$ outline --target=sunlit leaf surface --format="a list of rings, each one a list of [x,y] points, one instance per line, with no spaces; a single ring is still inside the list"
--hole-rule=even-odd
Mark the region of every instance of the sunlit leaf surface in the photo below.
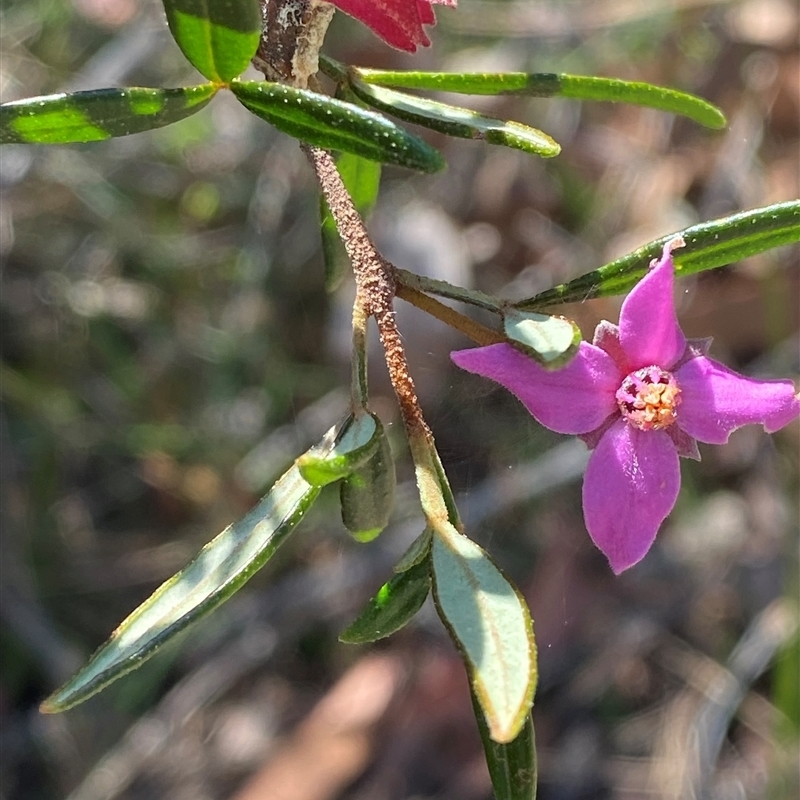
[[[589,298],[616,295],[629,291],[645,274],[651,261],[660,257],[664,244],[678,235],[684,239],[685,246],[673,251],[675,270],[678,277],[727,265],[776,247],[800,242],[800,200],[794,200],[744,212],[709,222],[696,225],[653,241],[625,256],[573,280],[514,304],[517,309],[540,308],[558,303],[581,302]]]
[[[415,615],[427,598],[431,583],[429,562],[425,560],[405,571],[396,574],[380,588],[355,621],[342,632],[339,637],[340,641],[347,643],[364,643],[374,641],[390,635],[404,626]]]
[[[90,142],[156,129],[183,119],[203,108],[218,90],[212,84],[170,89],[133,88],[97,90],[37,97],[6,103],[0,106],[0,143],[35,143],[44,144]]]
[[[328,96],[265,81],[235,81],[229,86],[237,97],[250,111],[291,136],[318,147],[352,153],[370,160],[402,166],[426,172],[434,172],[444,168],[445,162],[439,152],[419,138],[377,113]]]
[[[506,146],[543,157],[557,156],[561,149],[557,142],[542,131],[517,122],[490,118],[471,110],[375,86],[353,79],[349,84],[358,97],[371,106],[409,122],[420,125],[450,136],[475,140],[483,140],[491,144]]]
[[[586,100],[622,102],[682,115],[710,128],[719,129],[725,127],[727,120],[717,107],[701,98],[677,90],[641,82],[633,82],[610,78],[550,73],[469,73],[407,72],[358,69],[358,75],[370,84],[400,88],[421,89],[478,95],[492,95],[515,94],[542,97],[558,96]]]
[[[483,549],[449,525],[445,524],[434,531],[432,547],[433,581],[434,596],[439,613],[464,657],[474,690],[486,719],[491,738],[497,742],[506,743],[514,740],[524,726],[533,698],[537,676],[536,651],[530,615],[524,599],[494,564]]]
[[[261,31],[261,12],[258,0],[163,0],[170,31],[184,54],[196,69],[208,80],[226,82],[240,75],[248,66],[258,47]]]
[[[275,484],[267,495],[243,518],[230,526],[205,546],[191,563],[163,584],[146,601],[127,617],[80,671],[41,705],[44,712],[63,711],[85,700],[118,678],[139,666],[189,625],[210,613],[237,591],[265,564],[305,515],[320,491],[303,480],[295,463]]]

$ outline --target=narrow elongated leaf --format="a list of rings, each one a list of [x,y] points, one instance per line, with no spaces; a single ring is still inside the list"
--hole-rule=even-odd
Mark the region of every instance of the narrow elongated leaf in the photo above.
[[[405,626],[421,607],[429,594],[431,584],[430,567],[427,559],[405,571],[396,574],[381,587],[354,622],[340,634],[339,640],[346,643],[365,643],[375,641],[388,636]]]
[[[352,153],[373,161],[397,165],[427,172],[436,172],[446,165],[440,153],[421,139],[413,135],[381,115],[347,102],[312,92],[265,81],[233,81],[229,87],[246,108],[280,130],[300,140],[326,149]]]
[[[574,322],[563,317],[546,315],[507,309],[503,314],[504,330],[511,344],[532,356],[545,367],[554,369],[563,366],[574,355],[582,338],[580,330]]]
[[[491,737],[495,742],[506,743],[513,741],[524,727],[532,702],[537,678],[536,651],[531,619],[524,599],[482,549],[450,525],[440,523],[434,531],[432,547],[433,582],[434,597],[439,614],[464,657],[474,691],[483,711]]]
[[[227,82],[241,74],[247,67],[257,50],[261,33],[261,13],[259,0],[163,0],[170,31],[184,54],[196,69],[206,78],[213,81]]]
[[[537,793],[537,781],[538,773],[533,722],[529,713],[520,732],[513,741],[503,744],[497,742],[492,739],[481,708],[475,693],[471,691],[471,696],[479,731],[496,800],[535,800]]]
[[[560,145],[542,131],[513,121],[507,121],[490,118],[470,110],[380,87],[373,86],[351,77],[350,85],[356,95],[363,101],[373,107],[402,119],[454,137],[483,140],[491,144],[506,146],[544,157],[555,157],[560,151]]]
[[[170,89],[133,88],[96,90],[67,94],[56,94],[9,102],[0,106],[0,143],[71,143],[95,141],[156,129],[178,121],[198,111],[205,106],[217,91],[217,87],[207,84],[198,86]]]
[[[357,541],[364,543],[371,541],[381,533],[388,524],[393,506],[396,481],[395,469],[390,446],[380,422],[375,436],[378,440],[376,451],[364,463],[340,483],[340,499],[343,525]]]
[[[342,153],[336,159],[337,168],[356,208],[364,219],[368,216],[377,199],[381,174],[381,164],[350,153]],[[338,288],[347,271],[347,257],[332,215],[325,199],[320,197],[322,243],[325,260],[326,277],[325,282],[327,291],[332,292]]]
[[[432,540],[432,529],[427,526],[421,535],[414,540],[407,550],[396,564],[393,569],[395,573],[400,573],[408,570],[415,566],[427,558],[430,551]]]
[[[49,713],[63,711],[85,700],[116,679],[138,667],[163,645],[192,623],[207,615],[242,587],[269,559],[305,515],[320,491],[303,480],[295,463],[275,484],[267,495],[243,518],[230,526],[205,546],[191,563],[167,581],[121,623],[109,639],[80,671],[42,704],[42,711]]]
[[[495,95],[514,94],[541,97],[559,96],[586,100],[622,102],[682,115],[710,128],[721,129],[727,124],[725,116],[717,107],[698,97],[687,93],[646,83],[598,77],[548,73],[465,73],[405,72],[358,69],[357,74],[364,81],[371,84],[398,88],[419,89],[478,95]]]
[[[368,413],[362,413],[356,416],[350,416],[340,425],[332,427],[325,435],[320,443],[313,447],[298,459],[297,463],[303,478],[313,485],[321,487],[351,475],[354,471],[363,465],[378,449],[383,431],[382,425],[377,417]]]
[[[630,290],[645,274],[651,261],[660,257],[664,244],[679,234],[684,240],[686,245],[672,252],[677,275],[681,276],[724,266],[773,248],[800,242],[800,200],[794,200],[744,212],[709,222],[696,225],[653,241],[627,255],[573,280],[516,303],[517,309],[536,309],[560,303],[579,302],[592,298],[622,294]]]

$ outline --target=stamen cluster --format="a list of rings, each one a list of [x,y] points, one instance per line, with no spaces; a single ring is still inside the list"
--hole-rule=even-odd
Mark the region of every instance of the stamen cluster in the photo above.
[[[674,423],[677,417],[677,408],[681,401],[680,389],[673,375],[657,366],[653,365],[638,370],[626,376],[616,394],[616,400],[621,413],[633,426],[644,431],[665,429]]]

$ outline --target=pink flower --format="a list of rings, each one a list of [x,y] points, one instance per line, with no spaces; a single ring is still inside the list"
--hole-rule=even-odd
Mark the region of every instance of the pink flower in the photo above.
[[[426,46],[431,44],[422,25],[435,25],[435,17],[432,7],[433,3],[455,7],[457,0],[330,0],[334,6],[363,23],[388,44],[405,51],[414,52],[419,45]]]
[[[686,340],[677,322],[673,300],[674,266],[671,251],[684,243],[674,238],[622,304],[619,327],[604,321],[596,328],[593,344],[582,342],[574,359],[562,369],[550,372],[510,345],[505,343],[451,353],[452,360],[463,369],[490,378],[510,390],[540,423],[556,432],[579,435],[593,450],[584,476],[583,499],[585,522],[590,535],[617,574],[639,562],[650,549],[660,526],[675,505],[680,485],[679,456],[700,459],[696,443],[724,444],[732,431],[744,425],[760,423],[771,434],[800,415],[800,400],[791,381],[756,381],[738,374],[705,356],[710,340]]]

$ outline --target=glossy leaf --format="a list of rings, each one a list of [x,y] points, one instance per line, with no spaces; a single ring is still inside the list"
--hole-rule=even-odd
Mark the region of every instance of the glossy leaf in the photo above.
[[[470,110],[372,85],[351,78],[350,85],[356,95],[363,101],[373,107],[409,122],[455,137],[476,140],[483,140],[491,144],[506,146],[547,158],[558,155],[561,146],[544,132],[517,122],[490,118]]]
[[[394,572],[399,573],[406,571],[417,565],[428,557],[430,551],[432,540],[432,529],[427,526],[421,535],[414,540],[407,550],[393,568]]]
[[[516,303],[515,307],[519,310],[541,308],[559,303],[582,302],[590,298],[608,296],[626,293],[644,276],[651,261],[660,257],[664,244],[679,234],[684,240],[686,245],[672,252],[678,277],[724,266],[773,248],[800,242],[800,200],[794,200],[744,212],[687,228],[660,238],[617,260],[568,282]]]
[[[446,165],[440,153],[421,139],[413,135],[381,115],[353,104],[320,94],[264,81],[234,82],[229,86],[242,104],[255,114],[289,135],[322,148],[351,153],[373,161],[397,165],[427,172],[436,172]]]
[[[408,622],[419,610],[428,596],[431,584],[429,561],[425,560],[407,570],[396,574],[381,587],[354,622],[339,635],[339,641],[352,644],[372,642],[388,636],[405,626]]]
[[[511,344],[532,356],[545,367],[554,368],[562,366],[574,355],[582,338],[580,330],[574,322],[566,318],[508,309],[503,314],[504,330]]]
[[[536,651],[531,619],[524,599],[482,549],[447,523],[439,523],[434,531],[432,547],[433,589],[437,610],[464,657],[474,691],[485,716],[491,738],[496,742],[505,743],[513,741],[524,727],[532,703],[537,678]]]
[[[380,163],[349,153],[342,153],[336,159],[337,168],[356,208],[363,219],[368,216],[377,199],[382,168]],[[330,293],[337,289],[347,272],[347,257],[334,220],[325,199],[320,197],[322,243],[326,273],[326,288]]]
[[[491,738],[482,710],[474,692],[470,692],[476,719],[496,800],[535,800],[537,793],[537,784],[538,772],[534,730],[531,714],[527,715],[524,725],[515,739],[505,744],[498,743]]]
[[[259,0],[163,0],[170,31],[186,57],[203,76],[212,81],[227,82],[241,74],[248,66],[258,47],[261,33],[261,13]]]
[[[295,463],[275,484],[267,495],[243,518],[230,526],[205,546],[191,563],[163,584],[141,605],[127,617],[80,671],[42,704],[42,711],[49,713],[63,711],[82,702],[121,676],[137,668],[161,647],[194,622],[209,614],[244,585],[268,560],[294,529],[314,502],[320,490],[304,481]]]
[[[23,143],[54,144],[96,141],[156,129],[184,119],[204,107],[218,90],[212,84],[171,89],[127,88],[123,89],[106,89],[35,97],[3,104],[0,108],[0,143]]]
[[[340,496],[342,519],[344,526],[357,541],[364,543],[371,541],[381,533],[388,524],[393,507],[396,482],[395,469],[389,442],[379,421],[376,436],[378,440],[376,451],[364,464],[343,480],[340,486]]]
[[[710,128],[721,129],[727,124],[724,114],[714,105],[696,96],[683,92],[646,83],[598,77],[548,73],[463,73],[407,72],[358,69],[358,76],[369,84],[409,89],[420,89],[477,95],[497,95],[514,94],[541,97],[558,96],[586,100],[622,102],[682,115]]]
[[[371,455],[378,449],[383,430],[382,426],[377,417],[368,413],[363,413],[356,416],[349,416],[342,425],[332,427],[325,435],[322,441],[298,459],[297,464],[303,478],[314,486],[321,487],[346,477],[362,466]]]

